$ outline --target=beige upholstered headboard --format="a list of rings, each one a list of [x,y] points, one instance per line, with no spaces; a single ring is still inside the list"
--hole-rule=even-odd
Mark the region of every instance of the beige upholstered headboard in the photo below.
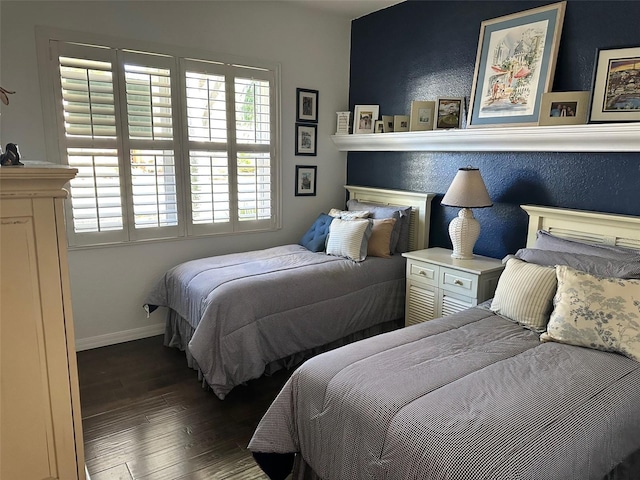
[[[416,250],[428,248],[431,210],[431,202],[435,195],[434,193],[427,193],[393,190],[380,189],[371,187],[363,187],[346,185],[345,187],[349,193],[349,198],[363,202],[384,205],[411,206],[412,210],[410,223],[409,242],[409,246],[410,250]]]
[[[588,243],[597,244],[615,245],[640,250],[640,217],[634,216],[595,212],[589,211],[527,205],[520,206],[528,213],[529,217],[527,240],[527,247],[533,247],[536,239],[536,231],[545,230],[554,235],[560,237]]]

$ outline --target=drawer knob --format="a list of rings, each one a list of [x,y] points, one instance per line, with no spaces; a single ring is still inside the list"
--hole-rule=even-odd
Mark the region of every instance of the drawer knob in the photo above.
[[[463,282],[461,280],[457,279],[454,282],[454,284],[458,286],[462,286],[463,284]]]
[[[424,270],[420,270],[419,269],[418,274],[422,276],[426,276],[426,271]]]

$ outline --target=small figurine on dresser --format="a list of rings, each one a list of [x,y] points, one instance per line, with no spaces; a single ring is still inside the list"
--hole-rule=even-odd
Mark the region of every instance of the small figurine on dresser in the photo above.
[[[5,166],[9,166],[24,165],[20,161],[20,154],[18,149],[18,145],[13,143],[8,143],[5,150],[6,150],[3,154],[0,148],[0,165]]]

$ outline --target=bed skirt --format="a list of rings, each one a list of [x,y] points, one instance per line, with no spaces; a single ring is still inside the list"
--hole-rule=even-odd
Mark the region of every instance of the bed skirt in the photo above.
[[[398,329],[404,326],[404,318],[375,325],[324,345],[303,351],[269,363],[265,366],[264,375],[270,375],[284,368],[289,369],[295,368],[305,360],[319,354],[365,338]],[[210,388],[196,361],[190,353],[188,346],[195,330],[189,323],[172,309],[167,309],[167,314],[164,337],[164,345],[168,347],[177,348],[184,352],[189,367],[197,371],[199,379],[202,383],[203,388],[210,389]]]

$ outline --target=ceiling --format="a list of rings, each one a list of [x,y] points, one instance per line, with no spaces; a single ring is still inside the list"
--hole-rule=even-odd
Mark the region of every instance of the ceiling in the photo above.
[[[338,15],[351,19],[355,19],[371,13],[402,2],[403,0],[284,0],[291,2],[296,2],[309,8],[319,10]]]

